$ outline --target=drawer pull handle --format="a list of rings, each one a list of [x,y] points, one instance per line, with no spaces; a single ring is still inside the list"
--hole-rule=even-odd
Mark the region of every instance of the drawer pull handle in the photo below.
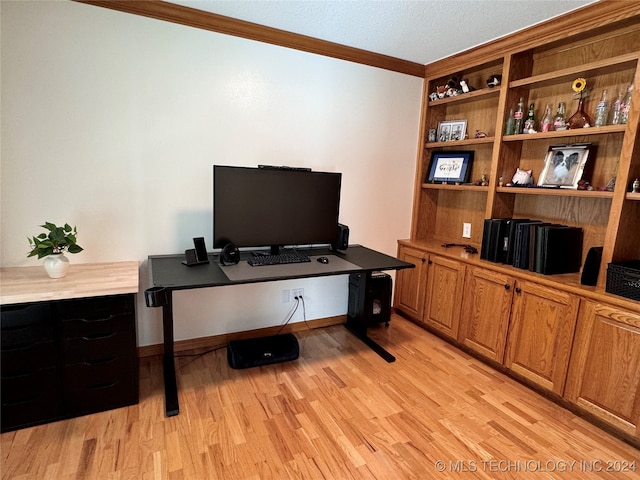
[[[90,318],[83,318],[77,319],[82,322],[87,323],[93,323],[104,322],[109,321],[116,317],[113,316],[115,315],[109,315],[108,317]]]
[[[112,357],[108,358],[105,358],[96,360],[86,361],[83,362],[83,365],[90,366],[103,364],[115,361],[118,357]]]
[[[116,332],[111,332],[107,333],[100,333],[89,336],[83,336],[82,338],[89,341],[94,340],[99,340],[112,337],[116,335],[118,333]]]
[[[507,289],[507,291],[511,289],[509,288],[511,288],[509,284],[505,284],[504,287],[506,291]]]
[[[2,402],[2,407],[9,406],[14,406],[28,403],[32,402],[37,398],[35,397],[28,397],[30,398],[25,398],[11,402]]]
[[[520,287],[516,287],[515,292],[519,294],[520,292],[521,294],[521,289]]]
[[[114,386],[120,382],[116,380],[114,380],[116,381],[99,384],[92,385],[88,386],[88,388],[93,389],[103,389],[110,388]]]

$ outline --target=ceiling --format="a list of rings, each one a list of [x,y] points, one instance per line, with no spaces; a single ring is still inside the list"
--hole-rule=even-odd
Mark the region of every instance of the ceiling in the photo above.
[[[168,0],[173,3],[279,29],[423,64],[427,64],[587,5],[597,0],[348,0]]]

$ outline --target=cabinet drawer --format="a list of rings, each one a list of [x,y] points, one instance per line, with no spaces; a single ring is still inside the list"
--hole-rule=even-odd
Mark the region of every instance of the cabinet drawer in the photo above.
[[[8,349],[2,348],[1,357],[1,366],[2,376],[12,375],[55,366],[58,358],[56,342],[50,341],[49,342],[35,343],[29,345]]]
[[[2,400],[0,420],[3,432],[36,424],[51,421],[60,417],[61,413],[60,399],[58,395],[59,387],[57,372],[56,368],[48,368],[25,374],[5,377],[4,375],[1,382]]]
[[[92,362],[115,356],[122,355],[130,357],[135,356],[135,343],[134,332],[112,331],[108,332],[101,332],[81,337],[65,338],[63,345],[63,352],[64,364],[67,365],[84,362]]]
[[[111,369],[106,364],[101,368],[96,369],[89,366],[85,368],[75,367],[69,370],[69,377],[78,374],[76,378],[70,379],[71,384],[65,385],[64,401],[66,413],[72,416],[96,412],[137,403],[138,399],[137,377],[132,366],[119,359],[122,363],[121,368]]]
[[[41,342],[53,340],[55,333],[55,323],[52,317],[50,305],[41,303],[19,305],[3,307],[0,315],[2,327],[1,343],[3,352],[6,349],[20,348]]]
[[[63,338],[103,336],[118,331],[131,331],[135,320],[132,314],[126,312],[124,313],[113,313],[102,317],[98,317],[89,319],[85,318],[77,318],[65,320],[61,323],[62,334]]]
[[[103,387],[119,381],[130,381],[132,377],[132,365],[131,358],[123,355],[119,355],[92,361],[86,361],[64,367],[64,381],[65,389],[82,390],[86,389]]]
[[[132,318],[135,312],[134,295],[119,295],[117,296],[101,297],[60,301],[56,303],[57,315],[59,319],[63,322],[63,334],[74,334],[74,328],[80,328],[82,334],[84,328],[93,325],[100,325],[111,324],[114,320],[116,324],[121,317]],[[69,322],[76,320],[80,322]]]

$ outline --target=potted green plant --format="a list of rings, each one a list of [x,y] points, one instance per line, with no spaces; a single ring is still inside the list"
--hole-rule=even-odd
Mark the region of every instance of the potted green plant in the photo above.
[[[49,231],[46,233],[42,233],[37,236],[27,237],[32,250],[29,252],[28,257],[37,256],[38,259],[46,257],[44,263],[44,267],[51,278],[60,278],[65,276],[69,267],[69,260],[65,257],[64,252],[67,251],[74,254],[80,252],[84,249],[76,243],[77,231],[76,226],[72,227],[67,223],[63,226],[58,226],[50,222],[46,222],[41,227]]]

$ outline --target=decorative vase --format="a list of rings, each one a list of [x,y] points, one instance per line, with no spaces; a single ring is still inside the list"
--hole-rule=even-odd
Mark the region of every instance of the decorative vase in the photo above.
[[[584,99],[580,98],[579,101],[578,110],[568,119],[567,124],[569,129],[577,129],[592,125],[592,121],[588,115],[584,110]]]
[[[67,258],[63,253],[55,253],[46,257],[44,261],[43,265],[46,271],[50,278],[60,278],[65,277],[67,273],[70,266],[69,260]]]

